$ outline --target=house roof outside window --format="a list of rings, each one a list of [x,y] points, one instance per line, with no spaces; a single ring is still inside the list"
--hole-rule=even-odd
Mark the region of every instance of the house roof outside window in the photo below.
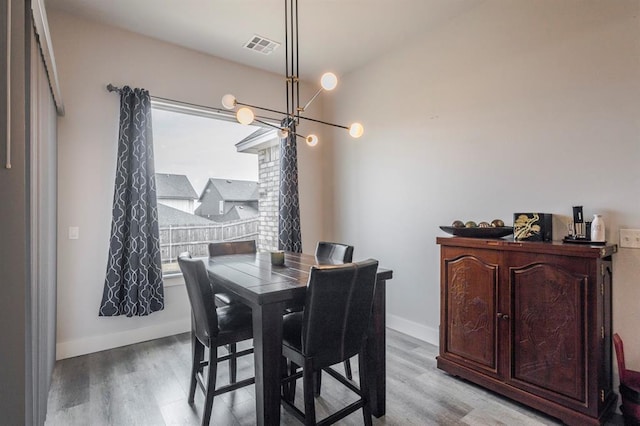
[[[170,226],[174,227],[205,226],[211,226],[216,225],[216,223],[203,217],[188,213],[178,209],[158,203],[157,207],[158,211],[158,224],[161,229]]]
[[[156,191],[158,199],[175,199],[194,200],[198,199],[198,195],[186,175],[156,173]]]
[[[198,201],[203,202],[207,195],[213,192],[217,192],[222,200],[227,201],[259,201],[259,189],[258,182],[251,181],[237,180],[210,178],[201,195]]]

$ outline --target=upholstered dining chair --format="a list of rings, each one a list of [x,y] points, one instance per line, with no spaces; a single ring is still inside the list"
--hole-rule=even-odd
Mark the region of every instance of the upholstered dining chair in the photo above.
[[[256,243],[254,240],[244,240],[240,241],[219,242],[209,243],[208,248],[209,256],[212,258],[219,256],[235,254],[251,254],[257,252]],[[213,290],[215,294],[216,304],[219,306],[229,305],[235,303],[239,303],[239,300],[231,293],[222,291],[216,283],[212,281]]]
[[[239,241],[213,242],[208,245],[209,258],[214,258],[220,256],[238,254],[252,254],[257,252],[257,249],[255,240],[241,240]],[[233,293],[224,291],[220,287],[215,281],[211,280],[211,284],[215,295],[216,306],[225,306],[237,303],[242,303]],[[230,381],[235,382],[237,367],[235,358],[231,358],[229,371],[230,375]],[[230,354],[235,353],[237,349],[236,344],[232,343],[227,348]]]
[[[334,261],[340,263],[345,263],[352,262],[354,247],[350,245],[339,243],[321,241],[317,243],[315,254],[316,258],[321,262],[326,261]]]
[[[632,370],[626,368],[624,350],[624,345],[621,337],[615,332],[613,339],[617,359],[619,378],[619,387],[622,403],[620,407],[625,420],[625,424],[636,425],[640,424],[640,371]]]
[[[324,370],[361,397],[356,401],[323,420],[323,424],[331,424],[357,410],[362,408],[365,425],[372,425],[371,412],[366,379],[366,338],[369,326],[375,289],[378,261],[370,259],[365,261],[340,265],[329,265],[315,266],[311,268],[305,299],[305,306],[303,312],[296,312],[285,315],[283,319],[283,357],[288,361],[289,375],[283,381],[283,404],[297,417],[307,425],[316,424],[314,374]],[[359,388],[330,367],[344,361],[358,354],[359,364]],[[303,381],[304,413],[293,405],[296,380],[301,377]],[[296,371],[302,366],[302,372]]]
[[[251,309],[243,304],[233,304],[222,307],[216,307],[213,292],[204,263],[199,259],[192,259],[190,253],[186,252],[178,256],[179,266],[183,274],[192,311],[192,363],[188,401],[192,406],[195,397],[196,385],[200,386],[205,395],[205,402],[202,420],[202,426],[209,425],[214,397],[215,396],[255,383],[254,377],[240,381],[235,381],[236,373],[230,374],[230,384],[216,388],[217,363],[230,360],[230,369],[237,367],[235,362],[238,357],[254,353],[252,348],[218,357],[217,352],[218,347],[236,343],[252,338],[252,316]],[[208,360],[205,361],[205,348],[208,348]],[[203,369],[208,366],[205,380]]]
[[[333,242],[319,241],[316,247],[315,255],[320,263],[345,263],[352,262],[354,247],[350,245]],[[348,359],[344,361],[344,368],[346,377],[350,380],[352,379],[352,372],[350,360]],[[321,384],[320,374],[318,374],[316,393],[319,396]]]

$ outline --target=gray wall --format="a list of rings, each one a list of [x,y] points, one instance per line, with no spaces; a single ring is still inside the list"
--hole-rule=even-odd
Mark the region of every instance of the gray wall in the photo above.
[[[573,205],[584,205],[586,218],[601,212],[607,224],[606,239],[617,244],[619,227],[640,228],[640,0],[599,1],[595,0],[488,0],[382,57],[344,78],[333,109],[334,119],[357,116],[365,125],[365,136],[355,141],[336,133],[332,163],[335,177],[334,238],[355,244],[355,257],[378,257],[382,266],[394,269],[394,279],[388,283],[388,324],[437,343],[439,320],[439,249],[434,240],[444,235],[438,225],[449,225],[455,219],[480,221],[501,218],[511,225],[514,212],[544,212],[554,214],[555,238],[562,239]],[[640,250],[622,249],[614,257],[613,304],[614,328],[625,340],[630,367],[640,368],[639,301]]]

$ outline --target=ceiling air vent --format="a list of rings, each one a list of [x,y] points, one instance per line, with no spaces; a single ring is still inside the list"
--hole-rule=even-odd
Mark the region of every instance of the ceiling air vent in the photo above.
[[[258,35],[253,35],[250,40],[245,43],[243,47],[266,55],[270,54],[281,44]]]

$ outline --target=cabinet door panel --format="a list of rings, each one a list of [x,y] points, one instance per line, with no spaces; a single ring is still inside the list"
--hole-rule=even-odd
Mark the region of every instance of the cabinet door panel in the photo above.
[[[548,397],[550,392],[579,401],[585,401],[585,323],[585,293],[587,286],[587,279],[584,275],[573,273],[556,265],[545,263],[510,269],[510,283],[512,298],[512,328],[513,344],[511,371],[514,384],[537,394]]]
[[[497,374],[496,303],[497,299],[498,265],[488,263],[474,256],[464,256],[457,258],[445,260],[446,287],[444,296],[446,300],[448,317],[446,334],[445,351],[448,355],[461,358],[466,362],[471,361],[475,368],[486,370],[493,374]]]

